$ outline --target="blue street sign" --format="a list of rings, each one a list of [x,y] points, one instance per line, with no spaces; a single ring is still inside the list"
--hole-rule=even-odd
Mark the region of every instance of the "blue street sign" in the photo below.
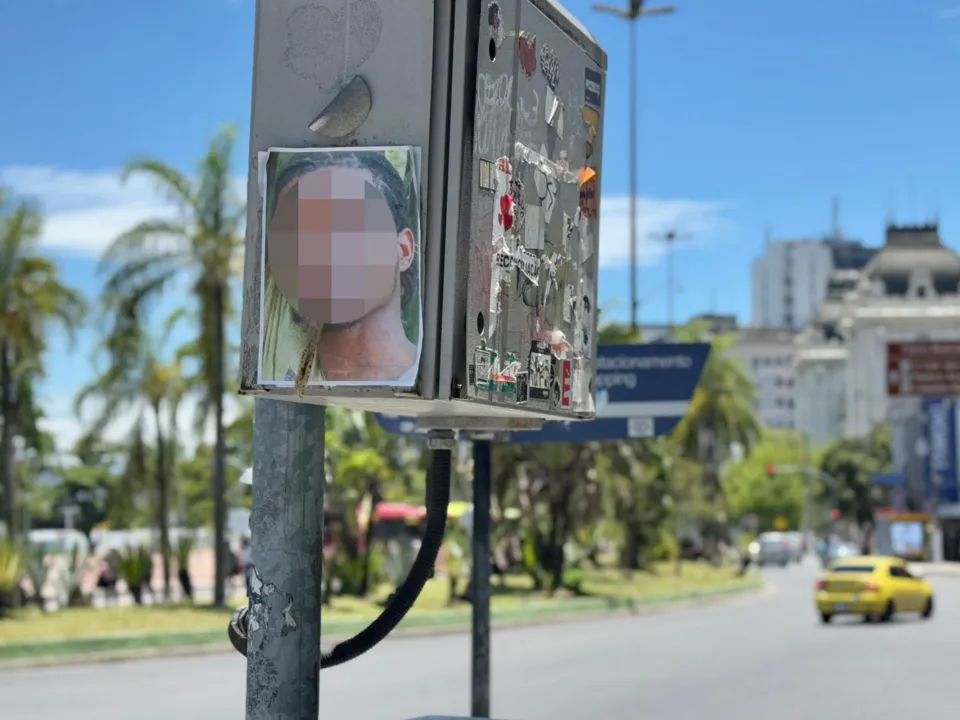
[[[596,385],[596,419],[592,421],[553,421],[545,423],[541,430],[510,432],[510,442],[519,443],[595,442],[658,437],[670,433],[686,414],[710,351],[710,345],[705,343],[685,344],[600,345],[598,350]],[[427,431],[417,430],[415,421],[407,418],[387,417],[377,414],[378,421],[388,432],[407,435],[425,435]]]
[[[906,478],[904,474],[898,473],[875,473],[870,476],[870,482],[873,484],[889,486],[894,487],[906,485]]]
[[[957,414],[960,408],[953,398],[923,398],[923,417],[926,427],[926,436],[928,451],[924,460],[924,485],[925,497],[933,499],[937,493],[939,502],[950,504],[960,502],[960,482],[958,470]]]

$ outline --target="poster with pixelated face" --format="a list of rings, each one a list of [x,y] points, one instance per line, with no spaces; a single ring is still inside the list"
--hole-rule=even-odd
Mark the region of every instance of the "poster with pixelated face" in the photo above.
[[[263,209],[263,257],[259,383],[274,386],[336,385],[413,387],[416,381],[422,347],[422,300],[420,290],[420,175],[418,147],[384,147],[380,148],[272,149],[259,155]]]

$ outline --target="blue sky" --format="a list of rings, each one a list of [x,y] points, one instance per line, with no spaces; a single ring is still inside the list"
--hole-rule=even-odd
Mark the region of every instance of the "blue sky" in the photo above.
[[[666,320],[666,280],[660,248],[647,236],[672,226],[695,234],[697,240],[676,250],[676,317],[713,309],[749,319],[749,269],[768,226],[775,237],[807,237],[828,231],[833,196],[841,198],[841,226],[846,234],[878,245],[886,218],[917,222],[939,214],[945,240],[953,246],[958,223],[960,98],[953,79],[960,54],[960,9],[952,3],[838,0],[795,3],[752,0],[680,0],[676,15],[645,19],[638,26],[640,79],[641,309],[643,323]],[[61,261],[65,279],[93,296],[97,293],[96,255],[115,234],[141,217],[167,211],[148,184],[118,187],[115,170],[137,154],[152,154],[189,171],[219,124],[235,123],[239,130],[237,174],[245,168],[253,42],[253,0],[169,0],[159,3],[118,0],[33,0],[5,8],[0,38],[0,96],[6,99],[0,119],[0,181],[41,197],[49,216],[45,242]],[[569,0],[564,4],[593,31],[609,54],[603,189],[601,303],[625,319],[628,275],[626,263],[627,28],[625,22],[593,12],[587,0]],[[88,330],[73,351],[56,341],[44,390],[54,429],[67,434],[72,391],[91,374],[88,358],[94,335]]]

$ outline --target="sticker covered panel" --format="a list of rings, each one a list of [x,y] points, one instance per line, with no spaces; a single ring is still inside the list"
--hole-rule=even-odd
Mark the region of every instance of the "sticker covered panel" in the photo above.
[[[477,51],[476,101],[472,143],[471,185],[465,189],[469,200],[469,242],[459,256],[466,269],[466,325],[462,397],[553,416],[591,416],[594,412],[594,390],[602,119],[606,81],[604,68],[531,0],[498,0],[483,4],[480,41]]]

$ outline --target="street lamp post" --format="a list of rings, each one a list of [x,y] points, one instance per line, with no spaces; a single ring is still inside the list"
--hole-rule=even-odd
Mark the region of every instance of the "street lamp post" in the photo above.
[[[652,236],[653,238],[662,240],[665,244],[666,291],[667,313],[667,325],[669,338],[672,342],[674,334],[674,309],[673,305],[674,295],[674,278],[673,249],[676,241],[691,239],[691,234],[681,234],[671,230],[663,234]]]
[[[630,0],[629,7],[625,9],[601,4],[593,4],[593,10],[614,15],[630,22],[629,27],[629,144],[630,170],[629,174],[630,190],[630,270],[631,330],[635,335],[638,330],[637,244],[637,77],[638,73],[637,60],[636,20],[645,16],[670,14],[675,11],[675,6],[662,6],[648,9],[643,7],[644,0]]]

